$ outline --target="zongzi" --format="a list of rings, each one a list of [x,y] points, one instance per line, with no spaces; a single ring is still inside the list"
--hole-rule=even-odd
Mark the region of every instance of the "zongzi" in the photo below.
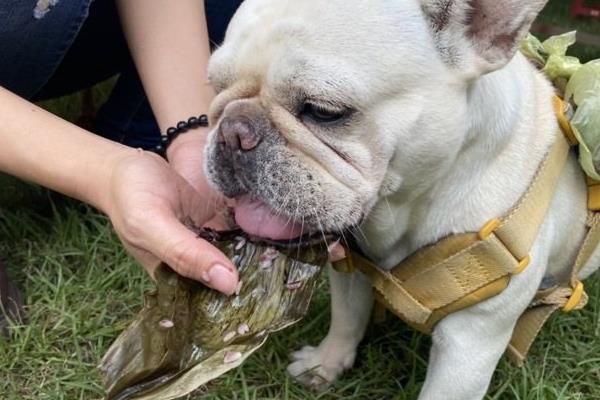
[[[111,400],[136,399],[174,399],[188,394],[207,382],[238,366],[264,343],[270,333],[280,330],[300,320],[306,313],[319,272],[327,261],[327,244],[321,239],[302,238],[296,243],[283,243],[252,240],[239,231],[222,233],[204,230],[199,235],[210,241],[228,256],[239,269],[240,279],[235,295],[230,297],[207,288],[197,282],[181,277],[166,265],[160,266],[156,274],[157,290],[146,295],[144,307],[134,321],[114,342],[100,364],[107,390],[107,398]]]

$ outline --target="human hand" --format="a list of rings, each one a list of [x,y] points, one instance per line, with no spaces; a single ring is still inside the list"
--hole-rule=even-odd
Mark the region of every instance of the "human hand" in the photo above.
[[[179,135],[168,148],[167,157],[172,168],[188,181],[192,186],[202,197],[206,198],[207,203],[211,204],[216,211],[215,216],[205,225],[217,230],[224,230],[231,229],[223,216],[227,207],[225,198],[213,189],[209,184],[204,173],[203,162],[204,149],[209,128],[203,127],[199,127],[183,135]]]
[[[209,129],[208,127],[197,127],[190,131],[176,137],[167,150],[167,157],[171,166],[182,176],[200,193],[212,199],[219,199],[218,194],[212,190],[206,179],[203,168],[203,161],[204,149]]]
[[[109,216],[117,233],[127,249],[145,268],[151,276],[162,260],[181,275],[201,282],[210,287],[227,294],[234,292],[238,282],[238,273],[228,258],[217,249],[185,227],[182,221],[188,221],[200,227],[216,215],[213,200],[200,195],[185,179],[176,172],[160,157],[140,150],[138,153],[129,155],[118,161],[114,167],[108,183],[109,191],[104,209]]]

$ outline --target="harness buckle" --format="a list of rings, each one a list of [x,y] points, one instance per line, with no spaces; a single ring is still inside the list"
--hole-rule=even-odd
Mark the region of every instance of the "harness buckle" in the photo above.
[[[560,97],[555,95],[553,98],[553,103],[555,111],[556,116],[560,127],[564,135],[571,146],[579,145],[579,140],[578,140],[565,113],[568,103],[564,102]]]
[[[482,227],[478,233],[478,238],[481,240],[485,240],[501,225],[501,221],[496,218],[490,220]],[[531,259],[529,255],[528,255],[519,261],[517,266],[512,273],[513,275],[517,275],[521,273],[529,266]]]
[[[529,266],[531,259],[529,255],[526,256],[526,257],[519,261],[519,262],[517,266],[513,272],[513,275],[517,275],[521,273]]]
[[[577,282],[570,297],[565,304],[562,309],[563,312],[567,313],[574,310],[581,300],[583,296],[584,290],[584,286],[581,281],[577,281]]]
[[[478,233],[478,236],[480,240],[484,240],[488,238],[501,224],[501,221],[498,219],[491,219],[482,227]]]

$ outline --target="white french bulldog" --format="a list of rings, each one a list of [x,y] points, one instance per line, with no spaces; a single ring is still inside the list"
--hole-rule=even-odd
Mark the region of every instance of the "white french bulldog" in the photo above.
[[[476,231],[488,220],[502,216],[523,195],[558,131],[551,103],[553,87],[516,49],[547,0],[246,0],[232,21],[224,45],[216,51],[211,61],[210,80],[218,92],[210,118],[217,123],[206,150],[206,170],[215,188],[236,201],[236,222],[250,234],[277,239],[291,238],[307,232],[337,232],[355,230],[361,249],[382,268],[390,268],[418,249],[452,233]],[[419,399],[481,399],[486,393],[492,374],[510,339],[514,324],[532,299],[543,279],[566,279],[586,230],[586,187],[575,157],[571,157],[549,212],[531,252],[533,262],[524,273],[513,278],[504,293],[447,317],[435,326],[429,369]],[[353,364],[358,346],[368,323],[373,301],[369,280],[360,273],[341,274],[331,270],[332,321],[328,336],[316,347],[306,347],[295,353],[288,372],[304,383],[317,386],[332,381]],[[591,274],[600,261],[597,251],[581,273],[581,279]]]

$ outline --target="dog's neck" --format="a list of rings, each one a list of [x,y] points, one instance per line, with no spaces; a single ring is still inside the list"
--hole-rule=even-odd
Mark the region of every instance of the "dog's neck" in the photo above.
[[[364,251],[384,268],[391,268],[407,256],[421,247],[432,243],[449,234],[477,230],[489,219],[501,216],[517,202],[529,185],[543,158],[555,138],[556,126],[551,103],[552,87],[520,54],[503,69],[483,77],[469,87],[467,95],[470,119],[465,144],[452,166],[442,178],[436,181],[425,191],[416,196],[407,196],[407,192],[403,191],[387,196],[378,202],[362,227],[359,242]]]

